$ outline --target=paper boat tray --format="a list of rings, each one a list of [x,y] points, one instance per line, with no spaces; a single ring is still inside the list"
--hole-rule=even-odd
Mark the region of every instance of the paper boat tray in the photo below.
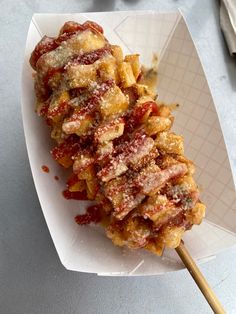
[[[200,226],[194,226],[192,230],[185,233],[184,239],[193,257],[202,263],[222,250],[236,244],[236,194],[226,148],[215,107],[199,57],[186,24],[182,16],[178,11],[171,13],[162,13],[151,11],[130,12],[117,12],[73,14],[35,14],[32,18],[29,29],[26,45],[22,77],[22,111],[25,135],[30,163],[35,185],[43,212],[52,238],[62,264],[69,270],[94,273],[101,275],[155,275],[184,268],[174,250],[166,250],[162,258],[154,255],[144,250],[131,250],[115,247],[110,240],[106,238],[103,230],[98,226],[81,227],[75,223],[74,216],[85,209],[88,203],[81,201],[70,201],[63,199],[61,192],[65,187],[66,173],[52,158],[49,152],[54,144],[50,139],[49,131],[44,122],[34,113],[34,106],[35,100],[32,75],[32,71],[28,62],[31,51],[44,34],[55,36],[63,23],[69,20],[77,21],[82,23],[87,20],[93,20],[101,24],[109,41],[122,47],[125,53],[140,53],[142,64],[150,65],[153,52],[159,55],[158,88],[159,100],[167,103],[178,102],[180,107],[175,114],[174,130],[185,137],[185,154],[197,164],[196,179],[202,191],[201,200],[207,204],[207,211],[206,218]],[[50,174],[42,173],[41,166],[45,164],[50,168]],[[56,174],[61,178],[58,182],[53,179]]]

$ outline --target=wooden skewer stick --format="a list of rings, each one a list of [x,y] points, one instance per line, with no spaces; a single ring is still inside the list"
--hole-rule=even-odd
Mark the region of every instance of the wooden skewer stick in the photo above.
[[[226,313],[214,292],[206,280],[198,267],[192,258],[188,251],[184,245],[183,241],[182,240],[180,244],[176,249],[176,251],[179,256],[186,267],[198,286],[207,301],[214,312],[214,313],[219,314],[224,314]]]

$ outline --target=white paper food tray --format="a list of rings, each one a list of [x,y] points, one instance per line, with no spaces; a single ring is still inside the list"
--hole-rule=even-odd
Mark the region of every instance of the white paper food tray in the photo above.
[[[34,113],[34,106],[35,100],[32,75],[32,71],[28,61],[32,50],[44,34],[55,36],[65,21],[72,20],[82,23],[87,20],[92,20],[101,24],[109,41],[122,47],[125,53],[140,53],[142,63],[149,65],[154,51],[159,54],[159,73],[158,88],[159,100],[169,103],[177,102],[181,105],[176,114],[174,128],[177,133],[184,135],[186,156],[193,160],[197,164],[196,179],[202,189],[201,200],[207,204],[207,213],[206,218],[200,226],[194,226],[192,230],[185,233],[184,239],[193,257],[202,262],[214,256],[217,252],[236,244],[236,197],[233,179],[225,145],[215,107],[199,57],[185,22],[180,12],[166,13],[160,13],[152,11],[90,13],[72,14],[35,14],[31,20],[26,45],[22,77],[22,111],[25,135],[30,163],[37,192],[46,221],[61,262],[69,270],[94,273],[101,275],[155,275],[184,268],[174,250],[166,250],[163,258],[154,255],[144,250],[133,251],[116,247],[106,237],[102,228],[90,226],[82,227],[77,225],[74,220],[74,216],[86,207],[86,202],[65,200],[62,196],[61,192],[65,187],[66,176],[63,169],[52,159],[49,152],[54,144],[50,139],[49,131],[44,122]],[[44,164],[50,167],[50,174],[44,174],[40,167]],[[56,174],[61,178],[58,182],[53,179]]]

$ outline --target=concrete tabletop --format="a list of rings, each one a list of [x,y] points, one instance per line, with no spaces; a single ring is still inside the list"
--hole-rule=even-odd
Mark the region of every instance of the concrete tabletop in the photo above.
[[[208,305],[190,276],[186,270],[155,277],[107,278],[94,275],[66,271],[59,260],[51,239],[38,201],[29,166],[23,132],[20,105],[20,82],[22,61],[27,31],[32,14],[36,12],[58,13],[73,12],[154,9],[164,11],[180,8],[185,16],[201,57],[215,101],[227,144],[234,173],[236,174],[236,59],[232,59],[229,55],[219,27],[219,1],[207,1],[189,0],[184,1],[170,0],[166,1],[136,0],[93,0],[50,0],[0,1],[1,12],[0,23],[0,132],[0,203],[0,313],[7,314],[56,313],[54,314],[71,313],[91,314],[96,313],[130,313],[134,314],[157,313],[179,314],[186,313],[212,313]],[[218,296],[228,313],[232,314],[236,313],[236,247],[219,255],[213,260],[200,267],[202,271]]]

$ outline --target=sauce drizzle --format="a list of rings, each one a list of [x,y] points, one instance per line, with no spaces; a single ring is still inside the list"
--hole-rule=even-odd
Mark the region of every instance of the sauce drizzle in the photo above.
[[[80,200],[88,200],[86,191],[79,192],[81,191],[72,192],[67,189],[66,191],[65,189],[62,193],[64,197],[65,198],[69,200],[69,199]]]
[[[49,173],[49,169],[46,165],[42,165],[41,168],[43,172],[48,173]]]
[[[98,205],[93,205],[89,207],[88,207],[86,212],[85,214],[77,215],[75,218],[76,223],[80,225],[86,225],[92,223],[97,223],[101,221],[101,217],[100,206]]]

